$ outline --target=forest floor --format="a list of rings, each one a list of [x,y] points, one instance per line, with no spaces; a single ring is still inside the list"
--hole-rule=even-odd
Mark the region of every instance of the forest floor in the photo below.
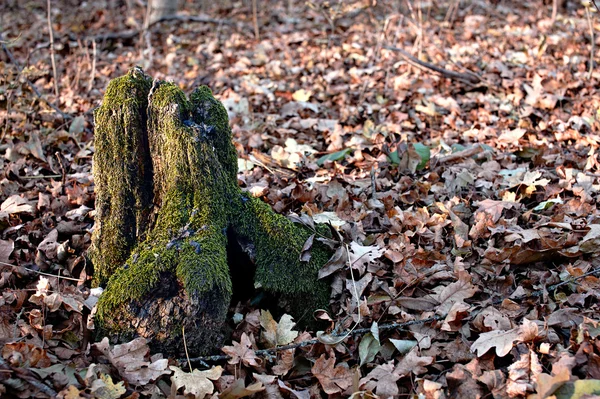
[[[98,2],[53,1],[49,19],[45,2],[2,1],[0,8],[0,344],[0,397],[122,398],[173,396],[236,398],[251,395],[278,398],[340,397],[503,398],[581,398],[600,393],[600,214],[598,207],[600,187],[600,67],[589,56],[600,48],[598,12],[589,14],[581,4],[568,2],[552,22],[552,7],[541,2],[473,1],[258,2],[257,19],[253,24],[251,1],[234,2],[230,8],[215,4],[193,13],[188,4],[180,15],[203,15],[212,21],[167,20],[142,31],[145,10],[141,1],[128,10],[120,1]],[[277,320],[264,310],[238,303],[234,340],[212,359],[194,359],[192,372],[185,361],[151,353],[142,338],[120,346],[94,337],[91,311],[99,293],[90,284],[92,270],[85,257],[94,220],[94,187],[91,162],[94,151],[93,111],[99,104],[108,82],[137,64],[153,77],[174,81],[187,91],[206,83],[227,108],[240,161],[239,184],[283,214],[304,214],[337,227],[346,243],[321,273],[332,281],[332,309],[319,315],[332,325],[322,333],[297,330],[286,315]],[[271,349],[285,344],[297,344],[286,350]],[[52,22],[53,47],[47,20]]]

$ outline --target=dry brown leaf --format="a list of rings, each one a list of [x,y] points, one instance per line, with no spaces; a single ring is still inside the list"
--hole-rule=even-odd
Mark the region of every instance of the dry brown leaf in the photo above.
[[[22,213],[35,214],[35,206],[29,203],[29,201],[17,194],[15,194],[6,199],[0,206],[0,210],[9,214],[17,214]]]
[[[266,343],[267,347],[271,348],[280,345],[286,345],[292,342],[298,335],[298,331],[292,331],[292,329],[295,325],[291,316],[287,314],[282,315],[279,323],[276,322],[269,311],[261,310],[260,319],[260,323],[264,330],[261,335],[262,340]]]
[[[10,240],[0,240],[0,262],[7,263],[9,263],[9,259],[14,249],[14,241],[9,239]]]
[[[221,366],[215,366],[208,370],[200,371],[195,369],[191,372],[188,373],[175,366],[168,366],[173,372],[171,379],[172,384],[171,391],[171,396],[175,397],[178,389],[184,388],[184,394],[190,394],[194,395],[195,399],[201,399],[208,395],[212,395],[214,391],[214,386],[212,382],[218,380],[221,376],[223,369]]]
[[[502,330],[496,330],[480,334],[478,338],[471,346],[471,351],[476,352],[478,357],[482,356],[490,349],[495,348],[496,355],[499,357],[504,357],[509,353],[513,346],[513,342],[517,341],[520,336],[520,330],[517,328],[506,331]]]
[[[537,382],[537,377],[542,373],[543,369],[538,357],[536,353],[529,349],[526,353],[522,353],[517,361],[508,367],[509,374],[508,375],[506,391],[512,397],[524,396],[528,393],[532,393]]]
[[[376,393],[381,398],[386,398],[395,397],[399,392],[396,382],[401,376],[394,372],[394,368],[393,361],[377,366],[366,376],[359,380],[359,387],[363,390],[367,390]]]
[[[436,300],[439,304],[436,309],[436,313],[442,315],[447,314],[455,303],[462,302],[466,299],[472,297],[478,290],[478,288],[472,284],[470,276],[466,273],[462,273],[459,280],[444,287],[437,287],[434,289],[435,293],[430,295],[432,299]]]
[[[19,367],[23,367],[27,368],[29,367],[42,368],[51,366],[51,361],[46,350],[39,347],[33,344],[22,342],[18,342],[16,343],[8,343],[3,346],[2,351],[2,358],[7,361],[12,365]]]
[[[240,339],[240,342],[233,341],[233,346],[223,346],[222,351],[231,357],[228,361],[229,364],[237,364],[241,362],[247,366],[258,366],[260,361],[257,357],[254,350],[250,348],[252,348],[252,343],[246,333],[243,333]]]
[[[556,370],[553,369],[553,374],[551,375],[543,373],[539,374],[537,378],[537,384],[536,388],[537,394],[530,396],[530,399],[544,399],[549,397],[558,389],[566,383],[571,380],[571,374],[569,370],[565,367],[561,367]]]
[[[94,380],[90,388],[90,392],[92,393],[94,398],[99,399],[117,399],[121,397],[126,391],[123,380],[115,384],[110,376],[107,374],[102,373],[99,378]]]
[[[144,385],[159,378],[160,376],[171,373],[167,370],[168,363],[168,359],[158,359],[151,361],[147,361],[150,351],[146,339],[142,338],[137,338],[127,343],[111,347],[109,343],[109,339],[105,337],[101,342],[94,344],[94,347],[104,354],[118,371],[120,375],[130,383],[136,385]]]
[[[342,393],[352,385],[353,379],[353,373],[344,362],[334,367],[335,363],[335,357],[326,358],[326,354],[322,354],[320,358],[316,360],[311,370],[313,374],[319,381],[324,391],[328,394],[333,394]]]
[[[257,382],[250,385],[246,386],[243,378],[237,380],[219,395],[219,399],[236,399],[252,395],[262,391],[265,389],[261,382]]]
[[[423,366],[427,366],[432,364],[435,358],[431,356],[421,356],[417,355],[418,348],[416,346],[408,353],[403,357],[394,369],[394,373],[398,375],[399,377],[403,377],[412,374],[417,375],[425,373],[428,370]]]

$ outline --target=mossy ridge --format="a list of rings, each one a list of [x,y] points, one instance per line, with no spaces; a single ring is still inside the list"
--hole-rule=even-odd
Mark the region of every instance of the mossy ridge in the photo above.
[[[192,105],[192,117],[194,122],[202,128],[207,130],[213,144],[217,152],[220,164],[226,172],[229,181],[236,189],[232,191],[239,191],[237,180],[237,153],[232,142],[232,136],[227,111],[220,101],[214,98],[211,90],[206,86],[201,86],[193,91],[190,97]]]
[[[94,279],[95,285],[104,284],[116,269],[125,262],[131,250],[143,237],[148,225],[152,201],[152,167],[149,155],[146,122],[147,95],[151,87],[151,78],[138,69],[133,69],[129,73],[110,82],[102,104],[95,112],[95,151],[93,159],[95,180],[97,220],[102,221],[96,225],[89,254],[96,269]],[[97,170],[103,171],[100,175]]]

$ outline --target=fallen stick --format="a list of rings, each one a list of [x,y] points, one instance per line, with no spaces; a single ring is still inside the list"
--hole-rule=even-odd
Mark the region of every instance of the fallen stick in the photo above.
[[[480,153],[484,151],[484,148],[478,144],[473,147],[443,156],[436,158],[436,164],[441,164],[445,163],[452,162],[464,159]]]
[[[431,70],[440,74],[450,79],[460,81],[464,83],[473,84],[478,84],[482,82],[482,79],[476,74],[471,72],[470,74],[456,72],[445,69],[433,64],[420,60],[401,48],[396,47],[392,46],[386,46],[383,48],[400,53],[403,57],[409,61],[417,66],[425,68]]]

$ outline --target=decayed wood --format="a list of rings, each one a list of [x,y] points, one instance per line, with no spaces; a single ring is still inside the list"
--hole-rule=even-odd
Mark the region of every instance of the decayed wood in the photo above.
[[[312,246],[310,259],[306,261],[304,244],[315,233],[273,212],[265,203],[242,192],[237,184],[237,155],[233,146],[226,110],[205,86],[195,90],[189,98],[173,83],[151,81],[140,69],[135,69],[111,82],[102,105],[96,113],[96,152],[94,156],[94,174],[96,182],[97,214],[90,255],[94,264],[96,284],[108,284],[99,301],[96,319],[100,334],[108,336],[114,341],[127,341],[136,336],[147,337],[153,349],[166,353],[183,354],[183,330],[190,354],[202,354],[218,348],[228,336],[226,316],[232,298],[237,301],[254,289],[254,278],[266,290],[279,296],[298,317],[328,304],[328,284],[317,280],[317,270],[328,260],[330,252],[323,244],[315,240]]]

